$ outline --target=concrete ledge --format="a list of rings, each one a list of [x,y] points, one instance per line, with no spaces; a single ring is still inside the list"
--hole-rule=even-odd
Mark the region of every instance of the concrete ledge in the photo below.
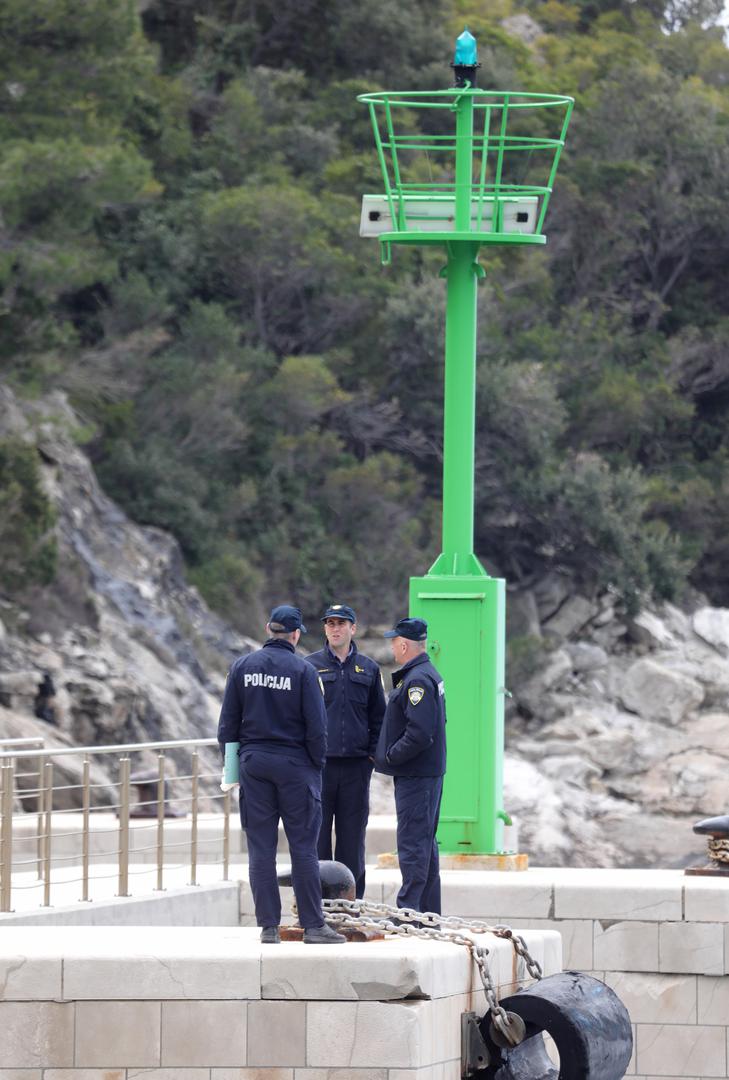
[[[459,945],[398,937],[381,942],[312,947],[297,943],[261,947],[257,929],[211,928],[182,933],[176,928],[119,927],[112,936],[101,927],[58,929],[18,927],[0,941],[0,1079],[112,1080],[144,1076],[170,1079],[277,1080],[277,1075],[317,1080],[317,1075],[392,1080],[457,1080],[460,1069],[460,1013],[472,1008],[485,1013],[485,1000],[468,951]],[[510,993],[528,979],[509,942],[484,934],[494,980],[502,994]],[[532,932],[527,943],[548,974],[560,970],[558,934]]]
[[[142,886],[143,892],[139,895],[120,897],[114,895],[116,875],[110,867],[110,873],[103,882],[94,882],[94,899],[89,902],[78,902],[80,887],[77,882],[55,884],[52,890],[52,907],[40,907],[41,897],[40,887],[34,882],[28,884],[28,893],[18,888],[12,895],[18,910],[0,915],[0,932],[4,927],[40,926],[238,926],[240,919],[240,882],[236,880],[226,882],[215,881],[199,886],[183,885],[187,872],[173,874],[168,872],[169,888],[155,893],[153,876]],[[99,884],[107,885],[106,896],[98,888]],[[130,887],[140,888],[138,877]]]

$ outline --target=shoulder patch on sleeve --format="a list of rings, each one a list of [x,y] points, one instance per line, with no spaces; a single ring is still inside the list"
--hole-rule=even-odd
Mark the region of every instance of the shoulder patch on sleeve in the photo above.
[[[417,686],[411,686],[407,692],[408,699],[411,705],[416,706],[422,699],[425,692],[423,687]]]

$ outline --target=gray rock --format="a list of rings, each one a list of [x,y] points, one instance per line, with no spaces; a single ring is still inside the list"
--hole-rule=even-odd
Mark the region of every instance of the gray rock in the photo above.
[[[32,709],[32,705],[43,675],[37,670],[25,670],[0,672],[0,703],[7,708],[23,707]]]
[[[655,614],[649,611],[643,611],[627,622],[628,632],[632,640],[653,650],[669,647],[674,643],[674,637],[664,622]]]
[[[676,724],[701,704],[704,698],[704,690],[697,681],[651,659],[640,659],[628,669],[622,684],[621,698],[625,706],[642,717]]]
[[[522,687],[516,688],[515,695],[519,703],[524,705],[531,712],[536,715],[540,713],[541,705],[547,691],[557,687],[572,671],[572,662],[566,651],[560,649],[549,654],[547,662],[544,667],[534,674]]]
[[[716,649],[724,656],[729,656],[729,609],[717,609],[704,607],[694,613],[692,620],[692,626],[695,633],[703,640]]]
[[[506,631],[507,639],[519,637],[527,637],[540,638],[541,634],[539,612],[534,594],[531,590],[508,592],[506,603]]]
[[[575,642],[565,644],[565,649],[572,661],[573,670],[579,673],[596,671],[605,667],[608,662],[608,654],[602,647],[585,642]]]
[[[615,648],[617,642],[627,634],[627,627],[623,622],[611,621],[603,625],[592,631],[591,635],[593,642],[610,652]]]
[[[542,760],[540,767],[544,775],[560,780],[567,784],[583,789],[588,787],[591,780],[599,778],[601,774],[601,769],[581,755],[572,754],[560,757],[556,756],[548,757]]]
[[[686,613],[670,603],[664,603],[661,607],[659,611],[660,616],[664,624],[673,637],[683,641],[688,640],[691,636],[691,622],[689,617]]]
[[[571,586],[570,578],[565,575],[554,572],[550,572],[538,581],[533,588],[533,592],[537,605],[540,621],[544,621],[553,615],[569,595]]]
[[[508,33],[518,38],[525,44],[529,46],[533,45],[539,38],[543,36],[544,31],[540,24],[529,15],[525,13],[518,13],[513,15],[508,16],[501,21],[501,24]]]
[[[546,621],[543,628],[545,633],[560,639],[566,639],[584,627],[596,613],[596,606],[582,595],[575,594],[568,597],[553,616]]]

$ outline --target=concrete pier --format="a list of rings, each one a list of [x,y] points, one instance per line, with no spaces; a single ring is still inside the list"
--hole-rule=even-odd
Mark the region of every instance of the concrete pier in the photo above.
[[[457,1080],[460,1075],[460,1014],[472,1008],[485,1013],[485,1000],[469,953],[463,946],[400,937],[377,942],[329,947],[291,943],[261,947],[256,929],[213,927],[184,932],[174,927],[63,928],[48,926],[16,929],[0,936],[0,1080],[273,1080]],[[488,946],[492,973],[502,995],[527,982],[527,974],[510,943],[486,934],[478,940]],[[537,931],[527,934],[528,947],[549,974],[560,970],[560,941],[557,933]]]

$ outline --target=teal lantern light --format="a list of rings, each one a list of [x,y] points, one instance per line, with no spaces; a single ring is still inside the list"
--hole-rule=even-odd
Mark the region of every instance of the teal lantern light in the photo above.
[[[466,27],[456,40],[456,45],[453,66],[455,78],[455,84],[456,88],[475,87],[476,83],[476,71],[479,66],[476,40]]]

